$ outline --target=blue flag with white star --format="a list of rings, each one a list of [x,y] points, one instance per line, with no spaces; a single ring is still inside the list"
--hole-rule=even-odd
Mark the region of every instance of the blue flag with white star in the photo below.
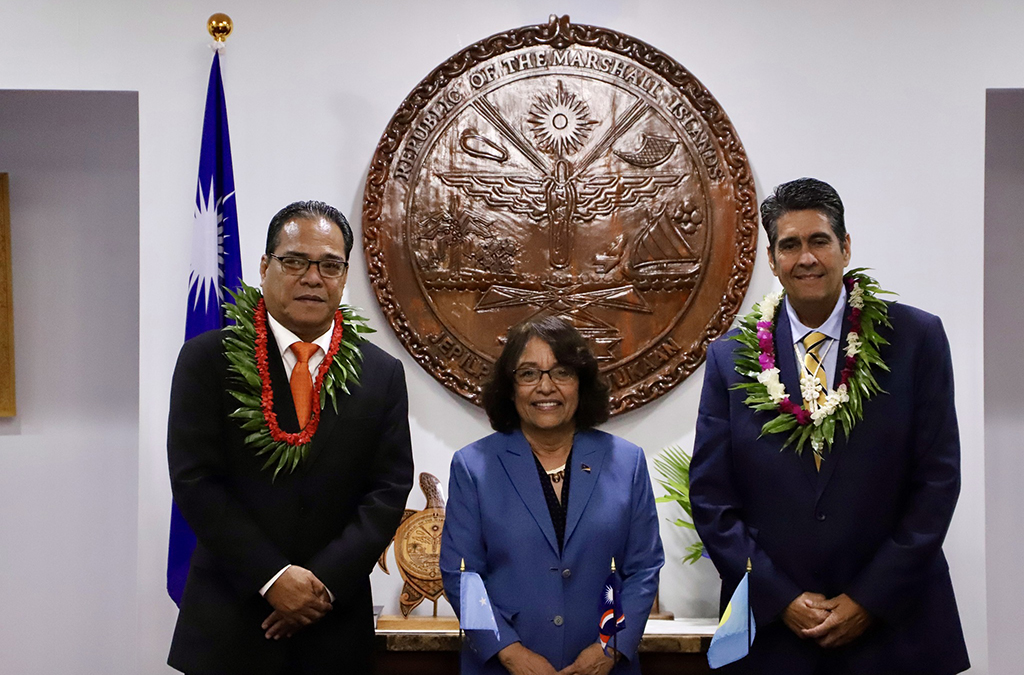
[[[471,572],[462,572],[460,579],[460,629],[465,630],[492,630],[497,640],[501,638],[483,581],[477,573]]]
[[[201,145],[195,209],[192,231],[191,263],[185,333],[185,341],[206,331],[221,328],[228,323],[221,306],[227,294],[224,289],[239,290],[242,278],[234,185],[227,116],[219,56],[216,51],[210,72]],[[167,591],[176,604],[180,602],[196,540],[176,505],[172,504],[167,571]]]

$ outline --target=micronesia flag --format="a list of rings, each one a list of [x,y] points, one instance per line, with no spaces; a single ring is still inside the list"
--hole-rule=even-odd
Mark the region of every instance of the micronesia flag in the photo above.
[[[460,629],[465,630],[489,630],[493,632],[497,640],[501,638],[483,581],[477,573],[471,572],[462,572],[460,576]]]
[[[599,639],[606,656],[608,656],[607,648],[609,640],[617,633],[625,628],[625,618],[621,603],[621,583],[617,574],[613,570],[602,588],[601,603],[601,614],[599,626]]]
[[[228,322],[222,310],[222,302],[228,296],[224,289],[239,290],[242,278],[232,164],[226,108],[218,49],[215,53],[210,73],[203,127],[192,238],[191,264],[185,334],[185,341],[209,330],[222,328]],[[180,602],[196,540],[176,505],[172,504],[167,573],[167,591],[176,604]]]
[[[734,662],[746,656],[753,641],[756,631],[753,612],[749,605],[749,572],[746,572],[736,588],[724,612],[708,649],[707,656],[710,667],[714,669]]]

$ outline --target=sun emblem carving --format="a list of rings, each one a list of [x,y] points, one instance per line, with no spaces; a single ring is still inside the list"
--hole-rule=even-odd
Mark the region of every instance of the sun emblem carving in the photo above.
[[[529,112],[528,122],[531,126],[539,148],[560,157],[564,157],[577,151],[588,137],[592,127],[598,123],[590,118],[589,105],[573,93],[565,90],[562,82],[558,80],[556,93],[538,96]]]

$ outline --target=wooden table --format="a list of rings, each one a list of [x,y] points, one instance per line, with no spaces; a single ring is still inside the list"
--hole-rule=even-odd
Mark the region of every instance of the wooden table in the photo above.
[[[459,657],[460,643],[457,624],[453,618],[414,617],[406,619],[385,616],[380,619],[377,632],[378,650],[378,671],[384,675],[457,675],[459,671]],[[684,675],[710,672],[706,659],[706,652],[717,623],[716,619],[678,619],[673,621],[649,620],[639,648],[641,669],[644,675]]]

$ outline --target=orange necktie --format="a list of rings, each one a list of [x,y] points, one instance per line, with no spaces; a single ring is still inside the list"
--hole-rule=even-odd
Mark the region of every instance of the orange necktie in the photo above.
[[[290,379],[290,387],[300,428],[304,428],[310,419],[313,393],[313,383],[308,364],[310,358],[320,348],[316,344],[304,342],[294,342],[290,347],[298,360],[292,371]]]

